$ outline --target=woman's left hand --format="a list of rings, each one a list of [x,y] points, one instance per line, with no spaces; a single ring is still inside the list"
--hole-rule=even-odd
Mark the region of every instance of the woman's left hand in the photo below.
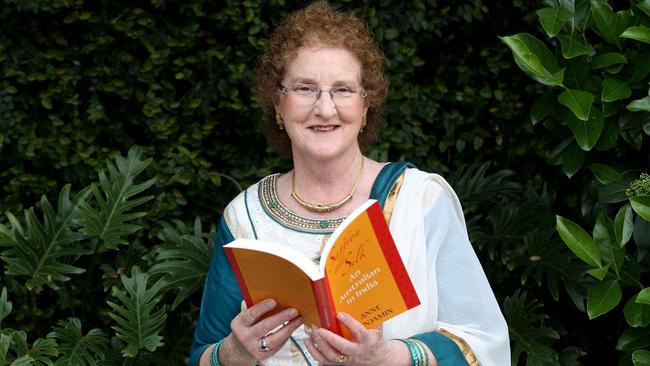
[[[353,340],[348,340],[332,332],[322,328],[312,329],[311,338],[306,340],[306,346],[311,355],[322,364],[340,364],[360,366],[367,365],[395,365],[410,364],[410,358],[407,348],[398,341],[388,341],[383,339],[382,332],[376,329],[366,329],[363,325],[347,314],[339,313],[336,317],[342,325],[346,326],[353,336]]]

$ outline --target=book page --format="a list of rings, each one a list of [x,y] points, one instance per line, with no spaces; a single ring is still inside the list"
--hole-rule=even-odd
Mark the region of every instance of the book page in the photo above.
[[[326,277],[329,283],[336,312],[346,312],[368,328],[372,328],[393,317],[419,304],[417,296],[392,239],[378,203],[375,203],[351,222],[338,237],[327,254],[325,268]],[[348,331],[344,328],[344,335]]]
[[[303,323],[321,326],[311,279],[303,271],[291,262],[281,257],[266,252],[234,247],[229,249],[232,256],[238,264],[238,268],[233,267],[236,276],[245,282],[245,287],[240,286],[248,307],[268,298],[274,298],[279,306],[273,314],[290,307],[296,308],[303,318]]]

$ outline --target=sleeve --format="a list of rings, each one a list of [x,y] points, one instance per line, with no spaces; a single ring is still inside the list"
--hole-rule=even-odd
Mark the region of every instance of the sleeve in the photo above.
[[[446,184],[430,208],[426,210],[424,216],[429,268],[435,268],[435,280],[438,300],[437,315],[438,323],[435,331],[419,334],[413,337],[424,342],[436,356],[442,366],[469,365],[500,366],[510,364],[509,339],[507,325],[480,263],[469,240],[460,203],[452,189]]]
[[[223,215],[220,221],[215,242],[213,255],[204,288],[199,317],[196,326],[193,340],[190,351],[189,366],[197,365],[202,353],[212,344],[217,342],[230,334],[230,322],[240,312],[242,296],[235,278],[222,246],[234,240],[233,235],[227,224]]]

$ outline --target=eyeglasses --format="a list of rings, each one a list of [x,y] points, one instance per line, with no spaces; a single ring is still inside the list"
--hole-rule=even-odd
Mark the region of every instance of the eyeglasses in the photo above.
[[[334,104],[338,107],[345,107],[355,103],[357,93],[365,99],[367,96],[367,92],[365,89],[355,90],[345,86],[340,86],[334,87],[328,90],[321,90],[318,86],[307,84],[297,84],[290,87],[279,84],[280,90],[283,94],[288,95],[289,91],[295,96],[298,103],[303,106],[312,106],[319,100],[323,92],[328,92]]]

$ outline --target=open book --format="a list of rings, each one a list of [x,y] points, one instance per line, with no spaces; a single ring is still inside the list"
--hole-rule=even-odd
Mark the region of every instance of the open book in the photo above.
[[[297,308],[307,326],[314,325],[328,329],[349,339],[351,335],[345,327],[341,327],[336,318],[337,312],[346,312],[368,328],[374,328],[384,321],[421,304],[395,245],[377,200],[368,200],[343,221],[331,236],[323,248],[320,263],[317,263],[300,252],[284,244],[267,242],[251,239],[238,239],[224,246],[225,251],[240,287],[244,299],[248,307],[267,298],[274,298],[278,304],[278,311],[290,307]]]

